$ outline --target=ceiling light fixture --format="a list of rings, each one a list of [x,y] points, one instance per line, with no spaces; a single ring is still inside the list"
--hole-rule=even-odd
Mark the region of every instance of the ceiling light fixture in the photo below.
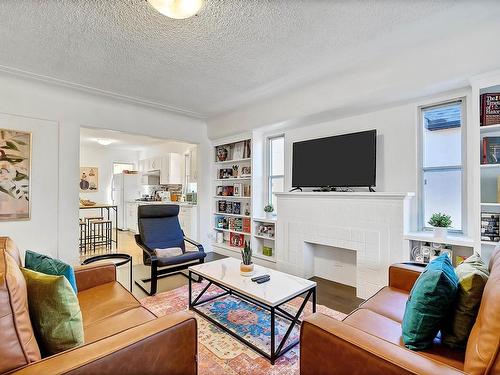
[[[154,7],[157,11],[166,16],[175,19],[185,19],[193,16],[199,11],[203,4],[203,0],[147,0],[150,5]]]
[[[115,140],[109,139],[96,139],[96,142],[100,144],[101,145],[105,146],[110,145],[110,144],[115,142]]]

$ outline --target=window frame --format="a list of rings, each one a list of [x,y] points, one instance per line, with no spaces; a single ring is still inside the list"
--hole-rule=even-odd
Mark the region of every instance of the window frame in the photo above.
[[[267,137],[266,144],[266,150],[267,148],[266,157],[266,177],[267,183],[266,194],[267,202],[264,204],[272,203],[272,183],[274,179],[281,178],[283,179],[283,186],[285,190],[285,151],[284,149],[283,162],[283,174],[279,175],[273,175],[272,172],[272,141],[279,138],[283,138],[284,146],[285,149],[285,134],[281,133]],[[274,207],[275,211],[276,214],[276,207]]]
[[[460,96],[441,101],[427,103],[418,107],[417,126],[418,150],[417,148],[418,172],[418,220],[417,224],[420,231],[431,231],[432,229],[427,223],[425,219],[424,173],[428,171],[440,171],[444,172],[461,170],[461,230],[450,229],[449,232],[462,235],[466,233],[467,223],[467,117],[467,103],[466,96]],[[436,167],[424,167],[424,137],[423,114],[424,111],[431,108],[437,108],[447,106],[456,103],[461,103],[461,164],[457,165]]]

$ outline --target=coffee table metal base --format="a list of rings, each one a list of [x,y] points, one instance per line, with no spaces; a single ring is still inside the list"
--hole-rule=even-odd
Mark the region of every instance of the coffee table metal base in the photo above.
[[[285,346],[286,343],[295,326],[301,324],[300,317],[308,301],[312,298],[312,307],[313,313],[316,312],[316,286],[312,287],[301,294],[294,296],[278,305],[274,306],[268,305],[205,277],[208,283],[200,293],[193,300],[192,291],[192,274],[202,277],[204,277],[190,270],[189,273],[189,309],[194,311],[224,331],[228,333],[269,360],[274,365],[276,359],[283,355],[299,343],[298,339],[293,341]],[[196,307],[227,295],[233,295],[246,301],[256,305],[270,312],[270,326],[271,333],[270,342],[270,353],[263,350],[228,328]],[[286,319],[290,321],[290,325],[282,339],[279,343],[275,343],[275,324],[276,316]],[[296,298],[306,295],[295,315],[293,315],[283,309],[282,306]],[[223,290],[223,292],[203,299],[203,296],[212,284]]]

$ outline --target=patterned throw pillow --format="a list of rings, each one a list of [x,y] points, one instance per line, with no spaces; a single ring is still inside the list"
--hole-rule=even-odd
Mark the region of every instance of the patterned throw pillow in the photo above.
[[[403,341],[406,347],[412,350],[422,350],[431,346],[445,319],[449,317],[450,313],[450,309],[453,305],[456,297],[458,280],[453,267],[447,255],[443,254],[429,263],[423,272],[416,281],[410,293],[410,296],[407,302],[402,324],[402,329]]]
[[[449,320],[449,324],[445,325],[442,331],[442,343],[454,348],[465,348],[471,330],[475,322],[481,301],[483,291],[489,276],[488,267],[477,253],[468,258],[455,269],[458,277],[458,292],[452,319]]]
[[[25,256],[25,267],[31,270],[39,272],[50,275],[61,276],[65,276],[68,281],[76,294],[77,292],[77,288],[74,270],[72,266],[57,259],[52,258],[46,255],[27,250]]]
[[[37,340],[41,348],[42,353],[45,357],[84,344],[84,339],[83,321],[78,299],[67,279],[63,276],[48,275],[24,268],[20,268],[27,283],[28,304],[31,320]]]

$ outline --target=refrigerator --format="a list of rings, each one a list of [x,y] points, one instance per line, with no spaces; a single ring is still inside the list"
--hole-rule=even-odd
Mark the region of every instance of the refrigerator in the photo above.
[[[113,204],[117,205],[118,213],[117,218],[118,216],[117,228],[121,230],[127,230],[128,226],[126,222],[126,213],[127,203],[135,200],[141,197],[142,186],[140,182],[140,174],[130,174],[120,173],[113,175],[112,184],[112,198]]]

